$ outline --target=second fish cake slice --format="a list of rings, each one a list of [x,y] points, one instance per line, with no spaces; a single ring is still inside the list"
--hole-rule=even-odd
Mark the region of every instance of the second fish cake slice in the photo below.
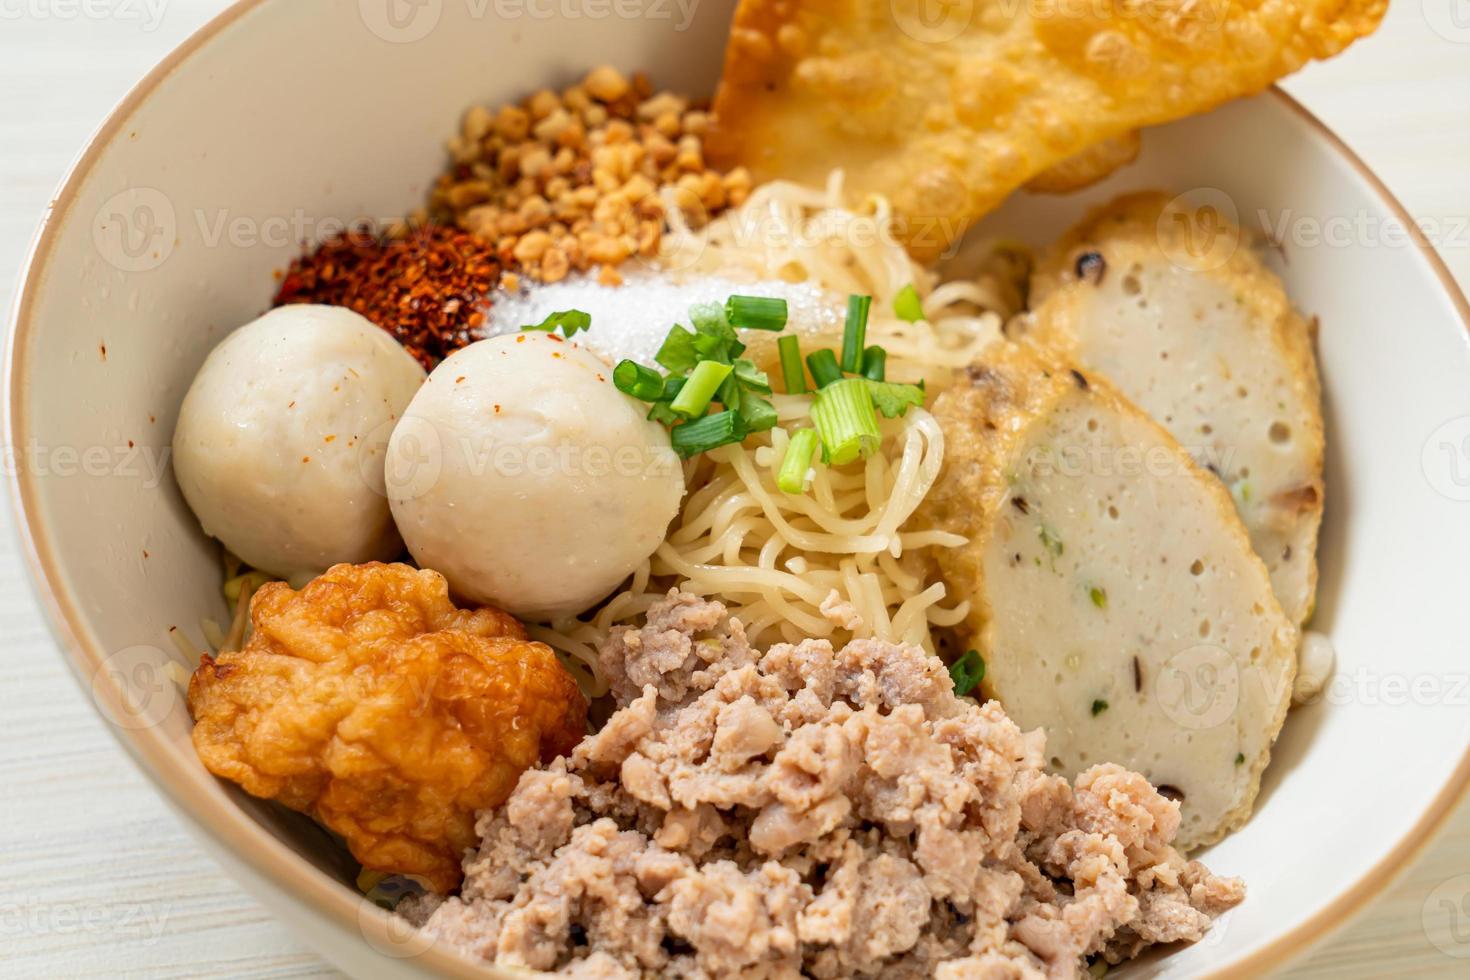
[[[1051,348],[1086,370],[1104,374],[1123,394],[1166,428],[1201,464],[1216,473],[1229,490],[1256,550],[1270,570],[1274,592],[1287,615],[1300,627],[1312,614],[1317,579],[1316,546],[1323,508],[1324,438],[1320,388],[1310,326],[1291,306],[1280,280],[1251,252],[1238,229],[1174,204],[1162,193],[1126,195],[1096,211],[1060,240],[1038,266],[1032,281],[1033,315],[1018,321],[1017,337]]]

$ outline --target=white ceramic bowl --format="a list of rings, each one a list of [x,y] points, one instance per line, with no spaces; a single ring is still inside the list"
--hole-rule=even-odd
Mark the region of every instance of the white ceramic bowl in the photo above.
[[[183,503],[164,464],[178,404],[203,356],[226,332],[267,308],[276,271],[327,221],[401,214],[418,203],[442,161],[441,143],[470,102],[511,99],[543,84],[564,84],[598,61],[649,69],[661,85],[709,92],[718,72],[730,1],[694,5],[666,0],[568,4],[290,0],[244,0],[201,31],[139,85],[84,152],[42,227],[17,306],[9,353],[7,427],[23,463],[12,484],[39,594],[74,670],[125,746],[223,864],[311,945],[355,975],[484,975],[482,970],[397,932],[351,888],[349,865],[309,821],[252,800],[207,775],[193,754],[183,699],[161,674],[170,628],[224,615],[214,552]],[[1297,304],[1320,319],[1329,447],[1319,627],[1332,635],[1339,654],[1338,678],[1324,702],[1291,714],[1252,822],[1207,855],[1215,869],[1247,878],[1251,894],[1203,943],[1128,968],[1136,976],[1252,975],[1303,949],[1378,892],[1449,812],[1470,777],[1470,729],[1464,653],[1465,542],[1470,541],[1470,310],[1399,206],[1343,145],[1285,96],[1274,92],[1148,134],[1141,162],[1080,197],[1016,198],[984,227],[1044,243],[1079,215],[1085,203],[1124,189],[1158,186],[1205,195],[1250,226],[1286,231],[1280,269]]]

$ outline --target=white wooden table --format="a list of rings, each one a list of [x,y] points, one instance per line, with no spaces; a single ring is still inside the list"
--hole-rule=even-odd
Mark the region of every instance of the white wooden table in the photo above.
[[[274,977],[334,975],[206,858],[112,740],[64,668],[37,611],[12,543],[8,510],[0,546],[0,927],[0,977]],[[31,232],[69,161],[110,107],[145,70],[226,3],[220,0],[0,0],[0,309],[6,307]],[[1335,62],[1313,67],[1286,86],[1356,148],[1414,214],[1443,228],[1442,253],[1463,286],[1470,283],[1470,0],[1397,0],[1381,33]],[[1470,903],[1452,910],[1429,895],[1436,884],[1470,870],[1470,811],[1467,805],[1406,875],[1352,924],[1295,966],[1290,977],[1470,976]],[[1460,939],[1452,959],[1430,941],[1449,942]]]

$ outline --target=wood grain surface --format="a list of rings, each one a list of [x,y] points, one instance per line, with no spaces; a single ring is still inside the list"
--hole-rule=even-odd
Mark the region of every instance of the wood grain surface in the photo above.
[[[245,894],[204,854],[122,753],[66,670],[40,617],[13,542],[12,517],[6,509],[0,545],[0,953],[0,977],[280,977],[336,975]],[[219,0],[0,0],[0,297],[6,310],[30,237],[67,165],[108,110],[150,66],[226,4]],[[1335,61],[1310,68],[1285,86],[1351,144],[1427,227],[1461,285],[1470,286],[1470,0],[1397,0],[1381,32]],[[1470,806],[1465,806],[1398,882],[1326,943],[1303,955],[1285,975],[1297,978],[1470,977],[1470,876],[1470,836]]]

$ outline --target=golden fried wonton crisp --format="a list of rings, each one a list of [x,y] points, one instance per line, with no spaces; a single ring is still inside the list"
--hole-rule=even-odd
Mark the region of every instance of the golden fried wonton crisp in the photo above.
[[[497,609],[461,610],[452,605],[443,576],[400,564],[337,565],[298,592],[283,583],[267,584],[256,593],[250,610],[254,631],[244,649],[204,658],[188,685],[194,744],[207,769],[252,793],[309,814],[344,838],[353,855],[368,869],[421,876],[443,893],[459,884],[463,851],[475,845],[474,812],[504,802],[525,769],[569,751],[585,733],[587,702],[548,646],[528,641],[520,623]]]
[[[718,166],[746,165],[757,179],[783,178],[820,186],[832,168],[843,168],[855,196],[875,192],[889,196],[903,220],[902,233],[917,256],[932,256],[1024,182],[1099,142],[1205,110],[1231,99],[1259,91],[1312,60],[1332,56],[1377,27],[1388,0],[742,0],[737,10],[715,107],[718,126],[707,147]]]
[[[1026,183],[1026,189],[1037,193],[1058,194],[1070,193],[1101,181],[1117,170],[1133,162],[1141,150],[1141,134],[1136,130],[1092,144],[1079,153],[1065,159],[1038,174]]]

